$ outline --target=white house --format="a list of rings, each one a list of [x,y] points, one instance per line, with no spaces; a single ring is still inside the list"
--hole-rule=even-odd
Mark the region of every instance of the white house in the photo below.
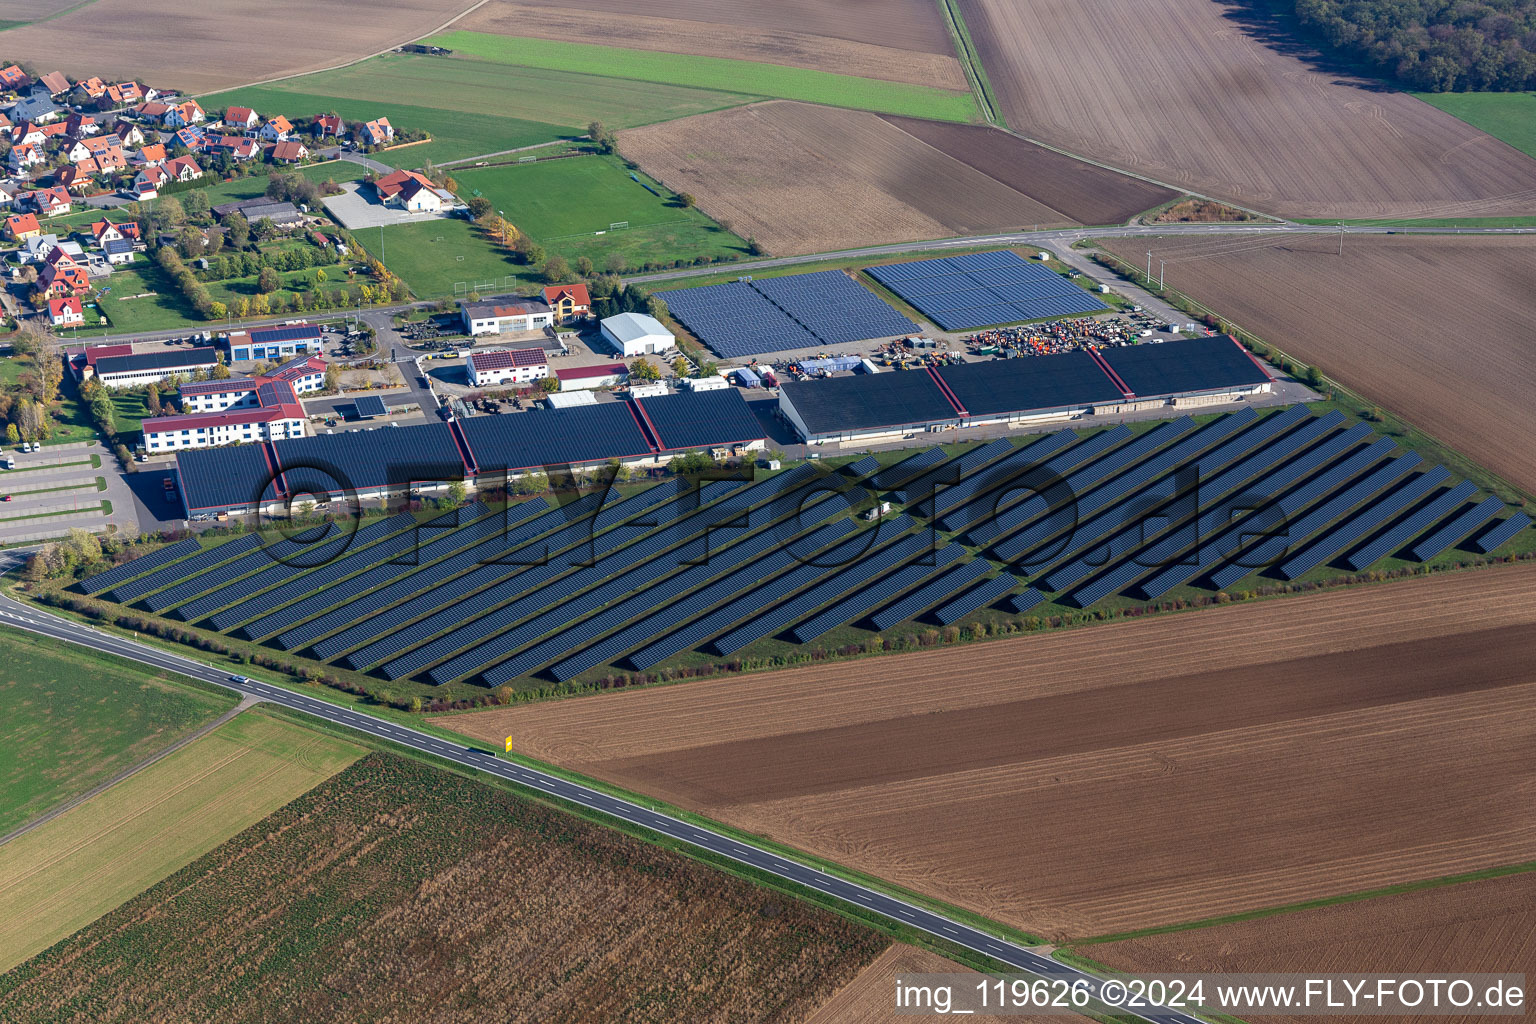
[[[236,443],[250,443],[301,437],[305,436],[306,419],[302,408],[296,404],[281,404],[277,406],[225,411],[216,413],[166,416],[143,419],[144,445],[146,450],[156,452],[195,447],[208,447]]]
[[[464,358],[471,383],[477,387],[482,387],[526,383],[549,376],[548,360],[541,347],[508,351],[494,351],[472,352]]]
[[[645,314],[628,312],[601,320],[601,334],[620,355],[627,357],[659,353],[674,347],[676,338],[655,318]]]
[[[56,327],[65,327],[82,324],[84,320],[81,300],[75,296],[49,299],[48,306],[49,318],[52,325]]]
[[[461,314],[466,331],[472,335],[495,334],[537,330],[554,323],[554,313],[548,304],[536,299],[520,299],[509,302],[461,302]]]

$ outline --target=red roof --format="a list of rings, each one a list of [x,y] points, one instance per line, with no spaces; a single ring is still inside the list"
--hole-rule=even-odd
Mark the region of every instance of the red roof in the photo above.
[[[78,314],[83,312],[81,302],[78,297],[72,296],[68,297],[50,299],[48,305],[50,317],[57,318],[65,309]]]
[[[28,232],[40,232],[40,225],[35,215],[31,213],[13,215],[7,219],[7,226],[12,233],[17,234]]]
[[[616,376],[627,376],[628,371],[626,365],[619,362],[589,366],[560,368],[555,371],[555,376],[560,379],[585,379],[597,377]]]
[[[133,354],[133,348],[130,342],[123,344],[90,346],[83,351],[85,365],[94,366],[98,359],[108,357],[124,356]]]
[[[548,361],[542,349],[523,349],[508,351],[492,351],[471,353],[469,358],[476,371],[546,365]]]
[[[160,433],[175,430],[189,430],[243,423],[270,422],[281,419],[305,419],[305,413],[298,404],[285,403],[269,407],[234,409],[211,413],[154,417],[143,420],[142,426],[145,434]]]
[[[581,283],[561,285],[544,287],[543,294],[546,302],[552,306],[568,295],[577,307],[590,307],[590,299],[586,284]]]

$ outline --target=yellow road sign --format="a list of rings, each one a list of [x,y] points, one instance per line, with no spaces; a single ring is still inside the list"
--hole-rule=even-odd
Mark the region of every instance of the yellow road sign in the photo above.
[[[505,752],[511,752],[513,745],[513,737],[507,736],[505,743]]]

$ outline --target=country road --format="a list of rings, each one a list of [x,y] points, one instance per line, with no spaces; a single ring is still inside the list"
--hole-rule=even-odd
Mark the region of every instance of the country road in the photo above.
[[[455,743],[348,708],[245,677],[47,613],[6,597],[0,597],[0,624],[125,658],[154,668],[174,672],[417,751],[637,825],[888,918],[1038,976],[1075,985],[1094,995],[1099,991],[1100,980],[1090,974],[931,911],[783,857],[742,841],[550,774],[509,762],[485,751]],[[1156,1024],[1203,1024],[1200,1019],[1181,1011],[1147,1010],[1136,1016]]]

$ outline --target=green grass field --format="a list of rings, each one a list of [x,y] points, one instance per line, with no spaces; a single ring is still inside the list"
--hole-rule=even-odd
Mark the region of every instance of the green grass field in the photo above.
[[[736,258],[746,254],[746,242],[721,228],[697,208],[684,208],[674,194],[644,175],[639,183],[616,157],[582,156],[536,163],[459,171],[455,174],[464,198],[479,190],[520,229],[543,245],[550,254],[558,253],[570,260],[586,255],[601,269],[612,255],[622,256],[627,267],[705,256]],[[610,230],[611,223],[628,222],[627,228]]]
[[[1465,93],[1417,93],[1418,98],[1517,148],[1528,155],[1536,157],[1536,92],[1508,92],[1486,93],[1469,92]]]
[[[515,263],[481,235],[476,227],[463,218],[450,218],[362,231],[357,236],[374,255],[379,253],[382,230],[382,258],[389,270],[404,280],[418,298],[434,298],[454,295],[456,283],[465,282],[468,290],[475,290],[476,282],[495,282],[495,290],[503,290],[503,279],[510,275],[518,279],[504,286],[531,285],[535,278],[531,269]]]
[[[377,154],[376,158],[396,166],[412,167],[463,159],[579,135],[590,121],[599,120],[614,128],[631,127],[737,105],[759,97],[665,84],[639,85],[610,77],[562,70],[512,66],[495,60],[453,59],[406,54],[386,54],[343,68],[263,86],[233,90],[204,98],[203,105],[211,110],[239,102],[262,112],[306,116],[332,109],[349,121],[387,116],[395,127],[430,131],[432,142]]]
[[[617,78],[744,93],[939,120],[967,122],[981,119],[971,94],[765,63],[458,31],[436,36],[424,41],[452,49],[457,54],[526,67],[596,74]]]
[[[5,661],[0,667],[0,698],[8,711],[0,728],[0,834],[4,834],[61,802],[84,792],[234,706],[233,699],[166,682],[159,675],[113,659],[102,658],[19,633],[5,631]]]

